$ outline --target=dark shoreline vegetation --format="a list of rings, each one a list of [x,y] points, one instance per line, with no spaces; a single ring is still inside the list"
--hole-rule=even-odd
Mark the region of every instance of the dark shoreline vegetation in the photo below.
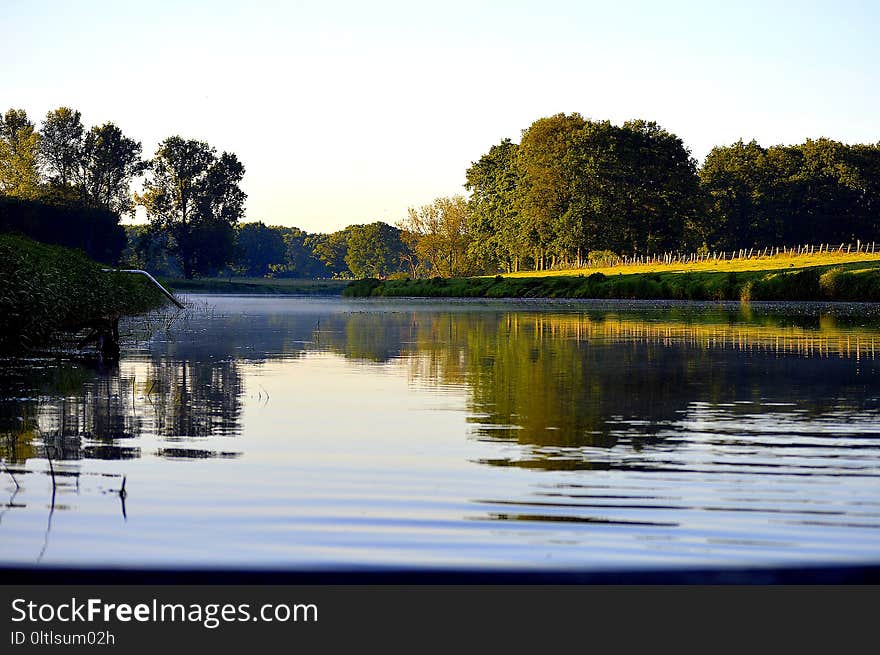
[[[39,243],[25,237],[0,234],[0,352],[26,352],[51,346],[65,334],[72,334],[124,316],[141,314],[162,306],[166,301],[160,292],[142,276],[102,272],[102,265],[90,259],[81,251]]]
[[[531,277],[487,277],[380,280],[370,278],[353,281],[342,291],[345,297],[453,297],[623,299],[749,301],[839,301],[880,302],[880,261],[799,268],[756,271],[727,271],[647,272],[643,273],[608,275],[598,272],[590,274]]]

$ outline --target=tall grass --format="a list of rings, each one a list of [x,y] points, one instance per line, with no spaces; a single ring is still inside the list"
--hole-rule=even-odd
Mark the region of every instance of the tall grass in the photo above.
[[[143,277],[101,271],[102,267],[80,251],[39,243],[24,237],[0,234],[0,350],[6,351],[44,347],[61,333],[76,329],[96,320],[144,313],[165,303],[164,297]]]

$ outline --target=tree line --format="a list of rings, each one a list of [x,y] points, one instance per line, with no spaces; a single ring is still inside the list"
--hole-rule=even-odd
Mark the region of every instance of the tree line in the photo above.
[[[476,268],[537,269],[580,265],[590,253],[611,253],[635,257],[670,251],[706,252],[809,242],[850,242],[873,239],[880,225],[880,145],[849,145],[823,138],[796,145],[765,148],[753,141],[713,148],[700,167],[680,139],[652,122],[637,120],[618,126],[606,121],[590,121],[576,114],[561,114],[537,120],[523,132],[519,145],[507,139],[492,147],[466,171],[471,228],[469,253]]]
[[[186,278],[222,267],[230,259],[234,246],[234,227],[243,216],[246,195],[239,186],[245,169],[233,153],[223,152],[218,155],[216,149],[203,141],[172,136],[161,142],[151,160],[142,159],[142,144],[127,136],[112,121],[86,130],[79,111],[64,106],[47,113],[38,130],[23,109],[10,109],[0,117],[0,229],[21,232],[36,239],[84,249],[90,256],[115,264],[128,245],[127,233],[120,223],[122,215],[133,215],[137,205],[145,208],[151,234],[178,263]],[[143,193],[132,193],[132,182],[142,179]]]
[[[850,243],[876,240],[880,226],[880,145],[847,145],[824,137],[795,145],[764,147],[754,141],[714,147],[699,166],[680,138],[651,121],[635,120],[616,125],[609,122],[588,120],[576,113],[540,118],[523,131],[519,144],[505,138],[466,169],[466,196],[441,197],[427,205],[411,208],[395,227],[381,223],[353,226],[329,235],[307,235],[291,228],[241,227],[238,270],[269,274],[369,277],[445,277],[575,267],[625,256],[631,259],[664,253],[703,253],[770,248],[799,243]],[[277,231],[276,261],[284,265],[247,269],[257,230]]]
[[[880,144],[847,145],[824,137],[797,145],[764,147],[754,141],[714,147],[700,166],[680,138],[651,121],[635,120],[621,124],[586,119],[576,113],[539,118],[522,132],[519,144],[505,138],[467,168],[464,186],[469,196],[441,197],[422,207],[411,207],[395,226],[380,222],[352,225],[330,234],[308,233],[296,228],[241,222],[246,197],[239,186],[245,170],[234,154],[221,152],[204,142],[174,136],[162,141],[151,160],[141,160],[141,144],[127,137],[112,122],[86,130],[77,111],[61,108],[48,113],[38,131],[22,110],[9,110],[0,120],[0,222],[12,227],[56,225],[48,231],[61,235],[61,224],[91,226],[74,232],[109,241],[94,251],[115,253],[129,263],[171,275],[232,275],[308,277],[452,277],[472,274],[578,267],[587,262],[619,256],[638,257],[665,252],[708,252],[809,242],[833,243],[875,240],[880,226]],[[121,229],[118,216],[132,213],[138,204],[145,209],[150,224]],[[131,184],[142,178],[143,192],[131,194]]]

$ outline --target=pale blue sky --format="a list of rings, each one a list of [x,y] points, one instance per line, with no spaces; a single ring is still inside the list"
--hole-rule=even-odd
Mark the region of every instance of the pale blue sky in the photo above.
[[[618,122],[637,117],[649,119],[678,134],[699,160],[713,145],[754,138],[767,145],[825,136],[848,142],[880,142],[880,2],[553,2],[329,2],[88,2],[0,0],[0,109],[22,107],[38,122],[48,110],[64,104],[81,110],[87,126],[112,120],[151,154],[160,140],[173,134],[202,139],[237,154],[246,165],[247,219],[326,232],[355,222],[399,221],[409,206],[429,203],[435,196],[461,193],[466,168],[503,137],[515,139],[534,119],[560,112],[579,112],[587,117]]]

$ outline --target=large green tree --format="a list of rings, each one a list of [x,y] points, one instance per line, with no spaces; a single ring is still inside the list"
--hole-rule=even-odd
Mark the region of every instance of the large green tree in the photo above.
[[[643,254],[682,247],[698,233],[700,197],[696,163],[680,139],[652,122],[637,120],[618,126],[606,121],[587,120],[576,114],[559,114],[537,120],[523,132],[519,146],[503,140],[468,169],[466,186],[470,192],[472,254],[485,270],[500,265],[512,271],[528,264],[540,269],[580,264],[590,251],[611,250],[620,253]]]
[[[321,260],[315,251],[314,246],[322,240],[326,235],[312,235],[298,228],[293,227],[284,229],[284,240],[286,247],[286,256],[284,266],[279,269],[276,274],[300,278],[322,278],[332,275],[326,264]]]
[[[688,244],[688,237],[696,232],[694,228],[699,212],[699,181],[696,162],[679,137],[664,130],[655,122],[636,120],[625,122],[621,128],[612,128],[614,151],[608,172],[596,168],[595,175],[606,186],[606,207],[611,209],[602,222],[614,227],[610,232],[614,240],[607,243],[606,248],[620,252],[644,255],[682,247],[695,250],[703,244],[695,242]]]
[[[517,152],[517,166],[520,172],[519,187],[516,196],[516,206],[525,240],[531,246],[535,269],[543,269],[554,264],[564,251],[582,241],[580,217],[577,212],[576,181],[578,174],[576,159],[572,157],[579,136],[587,122],[579,113],[561,114],[539,119],[524,131]]]
[[[494,272],[503,267],[509,272],[518,270],[521,261],[531,254],[525,233],[520,228],[520,219],[517,209],[517,193],[520,173],[516,165],[518,146],[509,139],[505,139],[493,147],[467,170],[465,188],[471,193],[468,201],[471,237],[468,255],[482,272]]]
[[[244,174],[244,167],[233,153],[223,152],[218,158],[215,148],[202,141],[172,136],[161,143],[149,165],[149,173],[144,185],[144,192],[136,198],[145,209],[152,224],[170,236],[173,251],[178,258],[186,278],[208,273],[231,261],[234,255],[234,238],[233,227],[243,215],[246,195],[239,186]]]

